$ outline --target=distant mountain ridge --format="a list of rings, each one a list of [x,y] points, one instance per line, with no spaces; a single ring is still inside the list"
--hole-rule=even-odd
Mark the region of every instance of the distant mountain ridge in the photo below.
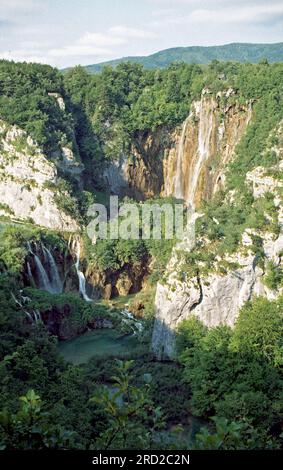
[[[210,46],[206,47],[202,46],[179,47],[163,50],[148,56],[133,56],[125,57],[96,64],[85,66],[86,70],[92,73],[99,73],[104,66],[109,65],[114,67],[121,63],[130,61],[141,64],[148,69],[163,68],[176,61],[182,61],[187,63],[208,64],[213,60],[226,61],[249,62],[255,63],[264,58],[271,62],[283,62],[283,42],[270,44],[233,43],[219,46]]]

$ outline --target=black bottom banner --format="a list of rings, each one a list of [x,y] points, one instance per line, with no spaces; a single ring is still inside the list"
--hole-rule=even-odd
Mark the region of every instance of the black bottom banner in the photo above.
[[[110,465],[114,468],[126,469],[133,465],[138,466],[144,465],[157,466],[167,465],[178,466],[190,466],[198,468],[202,465],[215,466],[213,465],[229,467],[229,465],[238,466],[245,464],[249,465],[264,466],[271,466],[274,468],[282,462],[283,453],[279,451],[56,451],[2,451],[0,454],[0,464],[1,468],[20,468],[26,466],[30,469],[58,465],[67,468],[92,468]]]

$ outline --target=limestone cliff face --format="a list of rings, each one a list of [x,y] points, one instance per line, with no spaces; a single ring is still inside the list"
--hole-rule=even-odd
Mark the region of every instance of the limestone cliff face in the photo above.
[[[138,198],[150,198],[159,194],[162,190],[164,184],[163,167],[163,162],[169,152],[176,147],[178,139],[178,131],[172,132],[166,128],[159,127],[156,131],[139,132],[132,141],[131,149],[128,155],[121,155],[107,165],[104,171],[104,178],[108,186],[114,194],[128,195]]]
[[[73,132],[72,141],[72,145],[62,144],[59,151],[53,152],[51,158],[55,165],[64,173],[71,176],[79,181],[82,173],[84,169],[84,165],[82,164],[77,146],[74,131]],[[66,107],[63,97],[58,93],[48,93],[48,95],[56,100],[58,106],[61,111],[65,111]],[[75,152],[73,151],[72,146],[75,148]]]
[[[52,229],[63,231],[76,231],[78,228],[76,221],[59,209],[54,200],[54,191],[51,187],[56,186],[57,170],[56,164],[48,160],[35,143],[24,131],[15,126],[11,127],[2,121],[0,123],[0,214],[22,220],[30,219],[36,224]]]
[[[125,264],[121,269],[114,270],[108,269],[102,272],[97,268],[91,266],[86,269],[86,277],[90,287],[91,294],[93,298],[103,298],[108,300],[118,296],[125,296],[139,292],[142,288],[143,284],[149,273],[149,260],[145,257],[138,262]]]
[[[133,140],[130,155],[122,155],[108,165],[105,170],[104,175],[106,182],[113,192],[117,194],[127,194],[148,198],[160,194],[164,196],[174,196],[195,204],[197,206],[202,199],[209,199],[213,194],[224,182],[223,170],[233,156],[235,147],[243,135],[251,117],[251,105],[227,104],[234,91],[230,89],[225,94],[219,93],[215,98],[206,88],[202,93],[201,99],[192,104],[191,113],[180,127],[175,129],[159,128],[154,131],[139,133]]]
[[[212,274],[202,279],[193,278],[186,283],[182,283],[177,280],[176,272],[173,265],[173,272],[169,277],[165,285],[158,284],[156,296],[156,317],[152,343],[153,350],[159,359],[169,358],[174,355],[174,342],[175,330],[179,323],[193,315],[202,321],[207,327],[214,327],[220,325],[226,325],[233,326],[237,318],[239,311],[243,305],[255,295],[264,296],[271,300],[279,294],[268,289],[263,282],[264,271],[256,265],[256,256],[249,251],[245,257],[238,253],[233,259],[240,267],[226,275]],[[283,236],[281,235],[276,241],[267,239],[264,244],[266,249],[265,254],[267,260],[272,260],[278,265],[281,261],[280,254],[283,249]]]
[[[197,207],[201,200],[208,200],[224,183],[224,168],[233,157],[235,148],[245,131],[251,117],[251,104],[241,105],[236,104],[230,105],[222,104],[223,94],[219,93],[215,99],[206,88],[202,93],[201,100],[193,103],[191,114],[185,121],[176,147],[169,152],[163,163],[164,182],[163,195],[167,196],[172,195],[182,199]],[[228,90],[224,96],[227,100],[233,94],[233,90]]]
[[[156,196],[161,192],[164,184],[163,162],[170,150],[176,146],[176,132],[172,132],[165,128],[159,128],[154,132],[148,132],[140,134],[134,139],[134,143],[132,149],[132,157],[128,165],[127,172],[127,180],[128,178],[130,188],[137,188],[137,190],[147,198]]]
[[[242,241],[236,253],[215,258],[214,267],[211,273],[204,277],[181,279],[179,275],[180,257],[175,250],[167,268],[166,284],[158,283],[155,302],[156,310],[156,317],[152,341],[152,347],[155,354],[159,359],[169,358],[174,355],[174,344],[175,330],[181,321],[194,315],[209,327],[225,324],[233,327],[243,304],[257,294],[272,300],[282,293],[282,289],[272,290],[265,285],[265,278],[268,263],[272,262],[275,267],[282,266],[283,240],[283,223],[282,190],[283,184],[279,176],[283,169],[282,149],[273,149],[281,159],[281,164],[269,170],[258,167],[246,174],[246,182],[250,187],[256,200],[267,193],[273,195],[274,203],[278,211],[278,223],[281,230],[279,234],[266,231],[254,231],[250,229],[246,229],[242,236]],[[252,248],[254,235],[261,238],[264,257],[264,265],[259,265],[257,257]],[[224,274],[218,269],[223,261],[235,267],[229,269]],[[188,252],[191,247],[187,246]]]

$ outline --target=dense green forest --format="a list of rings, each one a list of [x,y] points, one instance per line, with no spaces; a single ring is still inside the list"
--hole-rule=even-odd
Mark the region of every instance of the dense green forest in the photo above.
[[[72,137],[72,120],[70,115],[59,108],[54,98],[47,93],[59,93],[64,96],[63,80],[61,74],[55,69],[49,66],[44,66],[36,64],[19,64],[1,60],[0,63],[0,114],[1,118],[9,123],[17,125],[27,131],[36,142],[49,154],[57,150],[59,142],[63,143],[65,139],[70,144],[74,144]]]
[[[20,250],[19,232],[13,229],[9,237],[5,235],[6,245],[0,256],[7,261],[1,270],[1,358],[0,368],[1,382],[1,401],[6,405],[0,415],[1,449],[48,449],[65,448],[88,449],[151,448],[190,448],[235,449],[279,448],[282,404],[282,299],[272,302],[262,299],[249,303],[242,310],[234,330],[224,326],[209,330],[195,319],[188,320],[178,328],[178,355],[173,363],[157,363],[149,351],[148,340],[144,339],[138,350],[120,356],[92,360],[84,366],[76,366],[65,363],[58,355],[56,337],[50,335],[41,322],[31,325],[27,322],[22,310],[15,302],[20,274],[20,266],[16,267],[13,258]],[[88,305],[77,297],[65,294],[55,296],[39,291],[33,292],[27,288],[25,294],[33,297],[32,308],[37,307],[43,312],[51,309],[54,304],[70,304],[74,309],[69,321],[82,323],[95,316],[105,312],[97,311],[98,307]],[[192,414],[202,420],[194,436],[186,431]]]
[[[255,63],[259,61],[263,58],[267,59],[271,62],[280,62],[283,58],[282,43],[274,44],[255,44],[235,43],[221,46],[216,46],[204,47],[200,46],[182,47],[167,49],[148,56],[134,57],[127,57],[97,64],[86,66],[87,70],[92,73],[101,72],[102,68],[107,65],[116,66],[121,63],[128,62],[137,63],[142,65],[148,69],[164,68],[177,61],[182,61],[186,63],[199,64],[209,64],[212,60],[227,61],[248,62]]]
[[[151,352],[150,338],[154,315],[153,298],[148,298],[144,321],[146,331],[139,337],[136,350],[101,359],[95,358],[80,366],[67,363],[58,353],[58,335],[50,333],[42,320],[31,323],[19,302],[19,294],[30,299],[28,312],[39,311],[42,319],[55,310],[67,312],[66,326],[72,331],[84,332],[94,319],[109,318],[118,330],[121,326],[115,313],[100,302],[87,303],[75,293],[50,294],[27,286],[25,269],[29,243],[44,243],[63,254],[68,250],[68,236],[29,226],[10,225],[5,219],[0,227],[0,375],[1,379],[0,448],[5,449],[238,449],[282,449],[282,332],[282,296],[272,302],[260,297],[249,302],[242,308],[234,329],[224,326],[208,329],[194,318],[183,322],[177,333],[177,353],[173,362],[158,363]],[[101,176],[103,164],[123,152],[130,152],[132,140],[138,135],[161,128],[172,129],[181,124],[188,115],[192,101],[199,98],[204,86],[214,95],[232,87],[236,93],[227,99],[227,104],[253,102],[253,118],[229,168],[226,192],[235,190],[235,202],[232,206],[221,192],[202,206],[203,216],[198,222],[197,233],[209,241],[209,249],[200,244],[188,254],[183,269],[192,276],[209,270],[215,256],[236,251],[245,227],[279,234],[278,213],[270,194],[256,201],[244,183],[246,172],[259,165],[269,167],[278,163],[278,155],[267,145],[271,132],[283,118],[283,63],[270,64],[265,59],[258,64],[223,63],[216,60],[209,65],[175,63],[164,69],[147,70],[139,64],[125,63],[114,68],[106,67],[98,74],[92,75],[80,66],[64,74],[48,66],[0,61],[0,118],[10,124],[20,126],[39,144],[49,159],[53,159],[62,144],[69,146],[84,163],[83,188],[69,176],[60,174],[57,185],[67,185],[74,199],[56,201],[68,212],[75,212],[81,222],[85,253],[83,261],[95,270],[120,270],[136,264],[142,258],[157,259],[150,282],[154,285],[161,279],[175,241],[101,241],[92,246],[84,233],[87,205],[101,197],[108,198]],[[271,266],[265,280],[271,286],[282,286],[282,271]],[[255,236],[253,247],[259,263],[263,262],[261,241]],[[61,110],[50,93],[60,93],[67,107]],[[281,145],[275,134],[271,145]],[[192,432],[194,419],[198,423]]]
[[[236,94],[230,99],[229,104],[234,100],[244,103],[252,99],[255,103],[254,121],[240,147],[237,164],[242,173],[258,161],[270,131],[280,119],[282,111],[282,63],[269,65],[265,59],[258,64],[222,63],[214,60],[209,66],[191,65],[183,63],[176,63],[163,70],[146,70],[140,64],[122,63],[115,69],[106,66],[99,75],[92,76],[81,67],[76,67],[64,75],[51,67],[34,64],[22,64],[5,61],[0,61],[0,117],[11,124],[16,124],[26,130],[50,156],[62,144],[67,144],[77,151],[85,164],[88,172],[93,172],[96,180],[99,176],[98,168],[102,161],[117,156],[118,152],[129,150],[131,141],[138,133],[151,131],[161,126],[172,128],[182,123],[188,115],[192,101],[199,98],[201,92],[205,86],[214,94],[232,87]],[[51,93],[58,93],[66,100],[66,110],[60,109]],[[268,154],[266,164],[274,161],[274,155]]]

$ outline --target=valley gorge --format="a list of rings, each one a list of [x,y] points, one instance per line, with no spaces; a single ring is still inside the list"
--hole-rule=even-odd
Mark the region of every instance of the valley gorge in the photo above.
[[[181,126],[169,132],[164,128],[136,138],[131,149],[133,157],[121,156],[104,170],[103,174],[110,193],[123,195],[127,194],[145,199],[152,196],[174,197],[197,209],[202,201],[210,201],[215,193],[225,187],[225,172],[228,164],[233,158],[236,146],[243,136],[252,117],[252,102],[229,104],[229,100],[236,95],[230,87],[226,93],[218,92],[215,98],[209,89],[203,89],[200,100],[192,103],[192,110]],[[192,307],[193,313],[209,326],[224,324],[233,325],[240,309],[246,301],[252,298],[253,293],[273,298],[273,294],[261,283],[263,271],[254,267],[255,255],[235,253],[231,262],[238,263],[242,270],[229,272],[225,275],[211,274],[203,279],[192,279],[185,283],[178,282],[178,268],[173,266],[181,264],[175,253],[168,266],[168,283],[158,285],[155,299],[156,317],[153,333],[152,348],[158,358],[172,357],[174,353],[174,332],[179,322],[189,317]],[[100,272],[86,267],[86,275],[79,269],[81,240],[79,235],[73,235],[68,243],[67,255],[71,277],[63,271],[60,278],[56,264],[48,248],[41,246],[41,259],[29,249],[34,263],[27,262],[28,284],[36,277],[35,286],[52,293],[62,293],[64,284],[68,291],[79,292],[84,300],[91,301],[100,297],[109,298],[116,295],[125,295],[141,290],[144,277],[151,271],[146,260],[134,268],[128,265],[120,271]],[[23,132],[15,128],[7,132],[3,142],[5,152],[16,152],[4,169],[7,179],[13,170],[22,195],[24,190],[19,177],[23,168],[29,167],[30,175],[24,174],[24,178],[34,182],[28,192],[28,202],[32,202],[31,193],[36,197],[37,185],[56,181],[56,165],[47,162],[38,167],[39,158],[36,153],[36,164],[31,161],[29,153],[35,144]],[[80,226],[53,203],[48,208],[49,219],[39,216],[34,219],[39,226],[77,233]],[[270,238],[266,238],[267,258],[279,265],[281,261],[282,241],[281,234],[274,244]],[[275,179],[267,190],[273,192],[279,206],[280,195],[276,192],[282,185]],[[20,135],[27,142],[21,153],[13,149],[13,142],[17,142]],[[8,199],[3,198],[3,214],[14,210]],[[17,204],[22,217],[36,216],[36,210],[28,212]],[[83,166],[79,163],[76,178],[83,178]],[[244,234],[244,247],[250,245],[248,230]],[[265,184],[259,179],[257,186],[263,186],[260,196],[265,194]],[[44,204],[36,203],[41,211],[46,213]],[[9,198],[16,202],[16,196],[9,190]],[[217,272],[217,266],[222,260],[218,259],[214,265]],[[48,267],[49,278],[42,263]],[[58,261],[62,271],[63,261]],[[89,296],[86,291],[86,281],[88,285]],[[46,195],[41,192],[41,200]],[[277,150],[281,156],[281,147]]]
[[[161,70],[146,70],[137,64],[127,63],[90,76],[81,66],[62,72],[49,66],[1,61],[0,73],[0,322],[3,326],[2,367],[2,394],[11,410],[18,410],[16,400],[31,389],[39,393],[52,416],[52,422],[71,429],[76,438],[65,448],[95,448],[105,441],[110,424],[109,402],[117,416],[123,409],[123,384],[127,384],[132,402],[138,401],[135,418],[127,418],[133,427],[130,448],[140,439],[133,428],[139,423],[147,446],[150,440],[168,448],[174,444],[174,429],[182,428],[179,445],[200,445],[201,439],[195,437],[204,423],[205,433],[219,428],[209,420],[227,419],[227,427],[240,422],[242,446],[277,447],[282,424],[279,369],[282,364],[282,349],[283,239],[282,184],[283,156],[282,63],[243,64],[214,62],[205,66],[177,63]],[[173,226],[173,236],[165,238],[166,218],[160,215],[160,238],[138,237],[103,239],[89,234],[94,212],[88,210],[99,203],[107,209],[106,233],[112,220],[108,215],[111,196],[119,196],[119,210],[124,202],[136,208],[135,224],[139,223],[143,207],[167,204],[172,208],[182,204],[182,216],[188,228],[182,241],[176,236],[177,226]],[[125,222],[124,215],[118,214],[118,226]],[[149,230],[153,229],[154,219],[148,219]],[[113,441],[118,449],[122,442],[115,437]],[[152,435],[143,434],[150,426]]]

